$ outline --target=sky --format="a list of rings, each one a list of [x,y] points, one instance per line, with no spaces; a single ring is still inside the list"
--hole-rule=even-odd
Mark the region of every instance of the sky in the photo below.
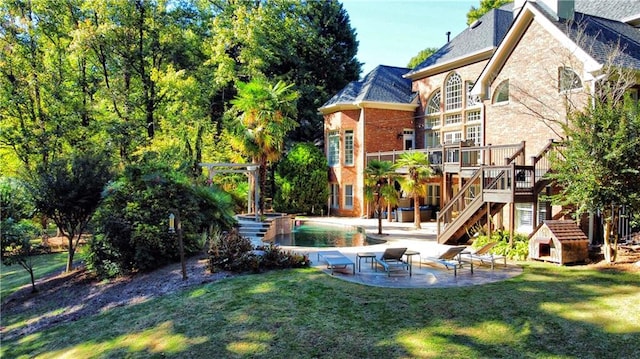
[[[439,48],[443,46],[447,40],[446,32],[450,30],[452,39],[466,28],[466,14],[472,6],[478,7],[481,0],[342,0],[343,7],[349,15],[351,27],[355,29],[359,43],[357,58],[363,65],[362,77],[379,65],[406,67],[410,59],[426,48],[432,47]]]

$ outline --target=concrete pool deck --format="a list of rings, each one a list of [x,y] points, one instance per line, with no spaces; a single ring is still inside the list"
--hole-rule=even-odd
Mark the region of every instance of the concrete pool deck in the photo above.
[[[434,288],[461,287],[486,284],[500,281],[515,277],[522,273],[522,268],[515,263],[507,262],[507,268],[500,263],[492,270],[489,265],[474,264],[474,273],[471,273],[469,264],[465,263],[463,269],[458,270],[457,276],[453,276],[455,271],[446,269],[443,265],[428,262],[425,258],[434,257],[445,251],[450,246],[438,244],[436,238],[436,222],[421,222],[422,229],[417,230],[413,228],[413,223],[389,222],[383,219],[382,226],[382,235],[378,234],[378,219],[370,219],[335,217],[305,217],[306,220],[331,224],[350,225],[362,227],[366,232],[367,236],[386,241],[380,244],[356,247],[328,247],[324,248],[308,247],[289,247],[285,246],[281,248],[300,253],[308,254],[313,266],[331,276],[331,270],[327,268],[326,263],[317,259],[317,252],[333,250],[337,250],[352,260],[356,265],[356,271],[353,275],[350,267],[344,271],[334,271],[333,277],[352,282],[371,286],[395,288]],[[419,256],[412,256],[412,276],[406,271],[395,273],[388,276],[386,272],[372,268],[371,263],[361,258],[361,271],[358,270],[357,252],[372,252],[378,256],[383,253],[385,249],[392,247],[405,247],[409,250],[420,252]]]

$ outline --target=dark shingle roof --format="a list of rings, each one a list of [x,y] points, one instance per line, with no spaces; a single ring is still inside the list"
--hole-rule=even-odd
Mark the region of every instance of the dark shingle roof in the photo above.
[[[621,21],[631,16],[640,14],[640,1],[636,0],[610,0],[606,1],[584,0],[575,0],[575,11],[580,13],[598,16],[604,18]]]
[[[333,105],[346,104],[352,104],[365,101],[374,102],[395,103],[408,104],[412,102],[415,96],[411,89],[411,80],[401,77],[410,69],[406,68],[379,65],[365,76],[362,80],[351,82],[322,106],[322,108]]]
[[[504,7],[499,9],[494,9],[483,16],[476,22],[459,34],[407,74],[408,76],[428,67],[453,60],[486,49],[497,47],[510,27],[513,17],[512,13],[508,7]]]
[[[573,20],[562,19],[558,20],[548,17],[555,25],[565,33],[580,47],[599,63],[606,64],[633,69],[640,69],[640,31],[637,29],[625,23],[615,20],[577,12],[580,3],[576,2],[576,11]],[[615,48],[619,50],[617,56],[612,56],[612,52]],[[636,2],[640,5],[640,1]]]

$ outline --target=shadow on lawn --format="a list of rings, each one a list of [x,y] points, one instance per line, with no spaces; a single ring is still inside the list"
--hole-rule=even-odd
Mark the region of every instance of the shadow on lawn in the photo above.
[[[372,288],[337,280],[311,269],[282,271],[242,277],[187,289],[182,292],[118,307],[17,340],[3,341],[3,356],[61,355],[71,353],[78,357],[133,355],[137,356],[216,357],[258,356],[271,357],[511,357],[567,356],[572,357],[640,357],[640,336],[638,306],[640,289],[637,275],[579,270],[538,264],[525,266],[524,275],[508,281],[480,286],[442,289],[406,289]]]

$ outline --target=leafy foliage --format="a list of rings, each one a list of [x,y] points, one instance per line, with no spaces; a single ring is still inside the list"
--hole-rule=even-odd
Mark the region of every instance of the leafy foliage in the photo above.
[[[558,182],[562,189],[558,195],[552,196],[555,203],[575,205],[577,216],[589,211],[602,211],[605,223],[604,237],[605,247],[605,260],[614,262],[617,246],[616,229],[618,210],[619,206],[626,206],[629,213],[640,213],[640,158],[637,153],[640,146],[640,105],[628,97],[623,101],[616,101],[613,97],[614,93],[610,92],[609,97],[602,101],[596,101],[593,107],[571,113],[568,122],[563,128],[567,136],[561,151],[562,157],[553,162],[554,171],[548,176]]]
[[[512,0],[480,0],[480,6],[477,8],[472,6],[467,14],[467,25],[471,25],[475,21],[482,17],[485,14],[493,9],[497,9],[506,4],[514,1]]]
[[[492,232],[491,239],[486,234],[482,234],[475,238],[472,245],[473,248],[479,248],[490,242],[498,241],[498,243],[492,248],[490,252],[495,254],[502,255],[510,259],[521,261],[528,259],[529,249],[529,241],[527,236],[519,233],[514,233],[513,245],[509,245],[510,235],[509,231],[496,231]]]
[[[66,271],[72,270],[74,253],[81,237],[85,231],[96,209],[100,205],[102,189],[113,176],[111,161],[104,153],[85,152],[68,158],[57,160],[47,166],[39,165],[37,171],[33,174],[28,187],[36,208],[42,214],[53,220],[68,240],[68,253],[69,253]]]
[[[640,106],[628,98],[625,103],[616,105],[609,101],[596,103],[594,107],[571,114],[569,121],[564,130],[567,136],[561,151],[562,157],[554,163],[554,171],[549,175],[563,187],[561,194],[553,198],[563,204],[577,204],[577,214],[605,208],[612,205],[626,205],[633,209],[640,210],[640,159],[637,152],[640,147]]]
[[[420,64],[437,51],[438,51],[438,48],[435,48],[431,47],[422,50],[416,55],[410,59],[407,65],[407,67],[412,69],[419,65]]]
[[[179,260],[178,244],[175,235],[167,232],[169,213],[176,209],[180,211],[185,253],[192,254],[202,250],[203,242],[203,235],[210,227],[228,229],[234,223],[231,198],[227,194],[212,187],[193,186],[185,174],[173,170],[158,162],[151,161],[128,166],[118,180],[110,184],[104,192],[104,202],[100,207],[96,216],[97,234],[90,242],[90,253],[87,260],[90,268],[102,275],[108,276],[135,271],[148,271]]]
[[[407,172],[400,182],[402,190],[409,194],[414,199],[414,227],[417,229],[421,228],[419,208],[419,198],[426,196],[426,184],[433,175],[433,170],[430,165],[428,155],[422,152],[412,151],[408,151],[401,154],[398,160],[395,164],[395,169],[405,169]]]
[[[229,111],[230,115],[235,115],[232,126],[234,136],[231,140],[232,146],[246,156],[250,157],[254,163],[259,164],[259,179],[260,193],[266,193],[267,166],[271,163],[280,159],[284,151],[284,145],[286,134],[298,125],[294,119],[296,113],[295,102],[298,98],[298,93],[292,90],[292,84],[288,85],[280,81],[272,85],[263,78],[257,78],[248,83],[237,82],[238,95],[230,102],[234,105]],[[264,194],[260,198],[259,207],[260,213],[264,213]]]
[[[327,161],[323,152],[311,143],[298,143],[288,152],[285,158],[278,163],[275,173],[276,192],[274,198],[274,207],[276,211],[291,213],[308,213],[313,214],[324,208],[329,194],[327,172]]]
[[[224,270],[236,272],[246,272],[248,271],[256,273],[270,269],[297,268],[308,267],[311,263],[306,255],[301,255],[288,251],[284,251],[275,245],[269,245],[254,249],[250,240],[240,235],[236,228],[229,232],[218,233],[213,236],[209,249],[209,269],[213,272]]]
[[[33,216],[35,209],[24,182],[14,178],[6,177],[0,177],[0,220],[4,221],[5,219],[11,218],[16,221],[30,218]]]
[[[377,214],[378,220],[378,234],[382,234],[382,207],[383,201],[390,203],[395,202],[398,195],[394,185],[396,175],[394,171],[393,163],[389,161],[372,160],[369,161],[365,170],[365,188],[364,194],[366,199],[374,203],[374,210]]]
[[[2,264],[7,265],[18,264],[28,272],[30,276],[32,287],[32,291],[36,292],[34,272],[34,268],[32,260],[32,256],[43,252],[45,248],[41,246],[33,246],[30,240],[37,235],[39,231],[37,227],[33,225],[30,221],[24,220],[17,222],[12,218],[8,218],[0,223],[0,247]]]

